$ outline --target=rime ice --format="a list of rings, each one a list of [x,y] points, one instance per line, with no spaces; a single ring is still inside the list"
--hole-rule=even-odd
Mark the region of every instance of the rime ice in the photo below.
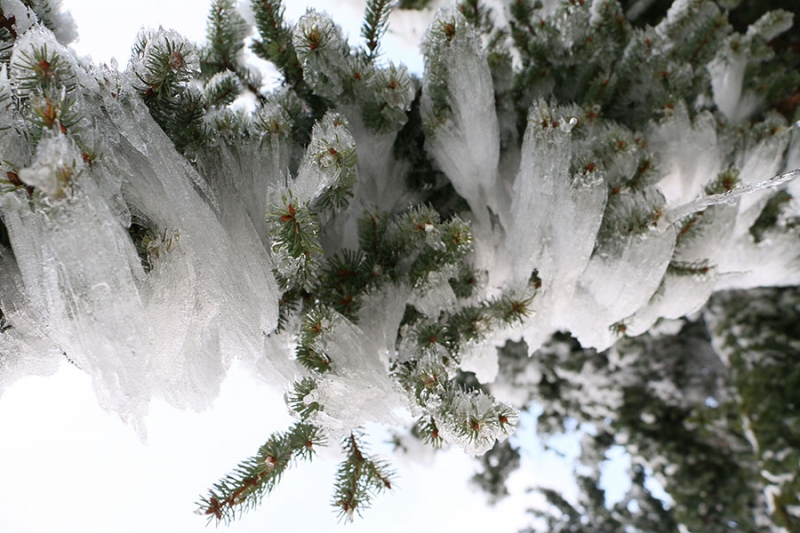
[[[510,90],[477,31],[457,9],[439,10],[424,38],[425,75],[418,81],[404,67],[372,60],[351,48],[329,15],[310,10],[285,37],[281,54],[294,47],[294,81],[264,98],[252,115],[225,106],[256,80],[229,69],[202,78],[204,53],[172,30],[143,31],[124,74],[80,65],[62,45],[71,39],[69,26],[56,36],[34,21],[37,15],[20,0],[0,0],[3,13],[15,15],[19,33],[8,69],[0,66],[0,102],[2,163],[0,210],[12,249],[0,249],[1,385],[22,374],[51,372],[62,353],[91,376],[101,404],[142,430],[149,399],[158,395],[177,407],[199,409],[210,406],[232,361],[239,358],[270,384],[279,386],[299,373],[314,374],[317,388],[308,397],[324,406],[310,421],[337,437],[366,422],[395,424],[406,410],[427,418],[444,439],[479,455],[512,432],[516,411],[488,395],[466,391],[452,381],[458,370],[474,371],[479,381],[492,382],[499,372],[495,345],[520,336],[535,350],[557,330],[569,330],[585,347],[608,348],[621,336],[646,332],[661,319],[676,319],[700,310],[715,290],[798,283],[797,202],[783,205],[781,194],[797,194],[798,185],[768,180],[800,163],[800,133],[774,112],[747,130],[763,99],[744,86],[746,69],[770,58],[764,44],[789,26],[790,17],[781,11],[760,19],[745,36],[733,35],[701,65],[680,64],[680,34],[695,28],[688,1],[676,2],[660,26],[637,33],[620,53],[619,73],[641,59],[665,65],[655,81],[639,77],[631,90],[592,78],[580,65],[563,65],[563,72],[583,72],[596,102],[575,100],[573,87],[553,87],[555,73],[540,73],[519,125]],[[567,24],[571,12],[593,29],[602,26],[615,4],[597,1],[584,8],[547,2],[542,14],[555,13],[550,53],[568,64],[570,39],[586,40],[587,31]],[[433,208],[410,209],[427,194],[406,184],[417,165],[428,166],[440,191],[451,184],[456,194],[445,208],[465,212],[441,222]],[[198,119],[184,140],[203,148],[182,153],[169,114],[177,111]],[[603,90],[618,90],[621,107],[639,108],[646,97],[659,102],[657,109],[629,116],[603,101]],[[316,307],[326,318],[314,340],[302,339],[307,308]],[[691,101],[672,96],[698,80],[709,79],[710,91]],[[607,386],[581,374],[562,376],[617,401]],[[300,346],[312,351],[321,367],[299,368]],[[367,281],[355,288],[347,282],[364,274]],[[52,20],[65,18],[52,2]],[[395,221],[420,216],[401,228]]]

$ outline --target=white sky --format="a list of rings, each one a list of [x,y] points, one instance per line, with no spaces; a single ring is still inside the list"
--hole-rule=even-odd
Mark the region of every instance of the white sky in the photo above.
[[[213,408],[200,414],[176,410],[159,401],[152,402],[147,422],[149,437],[146,445],[138,440],[133,430],[98,406],[88,376],[65,362],[55,376],[22,379],[7,389],[0,399],[0,533],[58,532],[175,533],[206,531],[204,519],[193,514],[198,496],[239,461],[254,453],[272,431],[285,429],[291,422],[279,391],[270,390],[234,365]],[[537,499],[525,491],[530,485],[565,486],[570,467],[553,452],[546,452],[535,438],[531,418],[525,418],[519,433],[523,448],[523,468],[509,481],[513,496],[492,509],[486,505],[484,496],[467,486],[476,464],[457,449],[421,461],[405,462],[395,456],[387,456],[399,474],[394,492],[379,497],[364,518],[346,526],[338,524],[329,503],[338,456],[334,452],[288,472],[273,495],[266,498],[262,506],[220,531],[241,532],[288,532],[334,531],[391,533],[412,531],[515,532],[529,522],[524,510]],[[198,42],[204,38],[208,0],[146,0],[128,1],[64,0],[64,6],[74,14],[81,37],[75,47],[80,55],[91,55],[96,62],[108,62],[114,56],[123,69],[133,40],[142,25],[171,27]],[[295,21],[310,3],[329,12],[353,39],[357,38],[365,2],[320,0],[290,3],[286,18]],[[403,35],[386,43],[386,57],[410,63],[413,70],[422,73],[420,56],[406,44],[419,38],[425,26],[411,30],[413,20],[398,20]],[[575,439],[562,441],[568,454],[575,454]],[[377,452],[382,438],[380,433],[372,450]]]

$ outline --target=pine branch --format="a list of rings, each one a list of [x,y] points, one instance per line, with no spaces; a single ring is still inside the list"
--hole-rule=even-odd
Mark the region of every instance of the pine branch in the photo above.
[[[299,363],[311,370],[323,373],[331,370],[331,360],[321,347],[324,343],[324,335],[332,328],[332,314],[330,310],[317,304],[303,316],[295,355]]]
[[[207,83],[204,89],[204,99],[207,110],[212,107],[223,108],[234,101],[242,91],[242,86],[239,78],[234,72],[228,71],[223,71],[213,76]]]
[[[206,46],[201,52],[200,66],[202,75],[205,79],[209,80],[219,73],[230,72],[235,73],[242,86],[258,97],[260,101],[264,102],[265,98],[260,91],[260,76],[241,62],[241,52],[244,46],[244,40],[248,33],[248,25],[238,12],[234,0],[215,0],[212,4],[207,21]]]
[[[365,19],[361,29],[361,35],[365,39],[367,46],[367,56],[369,61],[373,61],[378,54],[380,40],[385,33],[388,26],[388,18],[395,5],[393,0],[367,0]]]
[[[17,94],[24,98],[48,89],[64,88],[68,92],[72,92],[76,85],[76,78],[69,65],[59,54],[45,43],[40,46],[33,45],[30,50],[24,50],[12,62],[11,68],[17,70]]]
[[[245,21],[237,11],[233,0],[213,0],[207,21],[207,29],[206,34],[207,44],[201,64],[204,75],[209,77],[224,70],[236,71],[238,66],[238,56],[244,45],[244,39],[247,33],[247,25]]]
[[[319,242],[319,224],[316,218],[308,206],[298,205],[291,195],[283,198],[283,206],[274,208],[267,217],[273,228],[271,232],[273,250],[280,253],[284,253],[289,257],[299,261],[299,267],[302,273],[307,272],[315,263],[315,257],[323,252]]]
[[[439,429],[433,417],[427,416],[419,419],[415,425],[414,429],[424,443],[434,448],[441,448],[444,442],[440,434]]]
[[[252,41],[251,49],[255,54],[265,60],[272,62],[282,73],[287,84],[301,92],[304,86],[303,72],[292,42],[292,30],[284,22],[283,17],[284,11],[281,0],[252,0],[251,5],[255,14],[256,26],[261,39]]]
[[[393,475],[385,462],[377,460],[373,457],[365,455],[365,449],[355,433],[351,433],[349,437],[345,438],[342,445],[346,456],[345,461],[340,465],[335,484],[335,490],[332,505],[339,510],[339,518],[352,521],[355,513],[361,516],[362,509],[368,508],[373,497],[382,492],[391,489]]]
[[[487,8],[480,0],[461,0],[457,5],[457,9],[465,16],[466,20],[483,33],[487,35],[491,34],[494,29],[494,25],[491,18],[491,8]]]
[[[318,428],[304,423],[297,423],[285,433],[275,433],[259,450],[256,456],[247,459],[241,463],[227,476],[214,485],[206,497],[201,498],[196,513],[209,516],[209,520],[214,519],[228,523],[243,512],[256,507],[260,502],[264,495],[272,492],[279,482],[284,472],[298,459],[312,460],[315,446],[325,445],[325,441]]]
[[[764,239],[766,233],[777,226],[784,210],[788,207],[794,198],[787,190],[779,190],[770,198],[757,219],[750,228],[749,231],[757,244]]]
[[[313,413],[323,410],[323,407],[316,401],[309,401],[308,397],[313,391],[317,389],[317,383],[313,378],[307,377],[299,381],[294,382],[291,390],[287,393],[285,398],[287,405],[291,411],[301,419],[305,423]]]

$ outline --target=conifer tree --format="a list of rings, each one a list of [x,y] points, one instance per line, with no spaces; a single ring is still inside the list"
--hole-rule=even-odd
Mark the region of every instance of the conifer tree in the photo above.
[[[56,365],[63,357],[91,375],[100,403],[144,433],[143,419],[151,396],[197,410],[211,403],[233,358],[273,385],[289,387],[285,400],[298,422],[266,438],[264,445],[201,496],[197,512],[212,521],[230,521],[275,489],[297,460],[312,460],[319,446],[340,446],[343,456],[331,500],[339,515],[350,520],[393,484],[391,466],[366,450],[362,427],[369,422],[397,425],[399,410],[417,417],[411,433],[431,446],[457,445],[476,457],[488,453],[476,482],[498,498],[519,454],[507,440],[530,399],[545,406],[540,426],[556,431],[568,416],[595,424],[599,431],[584,456],[593,465],[616,439],[636,443],[631,495],[613,509],[606,508],[595,471],[580,478],[585,497],[576,506],[552,492],[546,495],[566,519],[549,516],[551,530],[723,531],[732,522],[747,530],[797,527],[797,479],[778,470],[797,467],[791,438],[777,430],[783,417],[794,418],[792,387],[763,392],[760,383],[791,379],[793,338],[780,323],[768,338],[744,329],[749,320],[779,319],[797,308],[791,296],[753,318],[739,293],[718,296],[702,322],[688,322],[678,340],[664,328],[701,311],[716,290],[799,285],[796,168],[800,159],[797,41],[788,10],[759,11],[730,0],[510,2],[504,18],[481,0],[463,0],[436,13],[422,43],[426,69],[421,78],[382,58],[382,43],[393,8],[422,8],[427,2],[367,1],[360,41],[349,44],[331,16],[311,9],[297,21],[286,20],[281,0],[250,0],[255,22],[250,51],[275,65],[284,79],[276,90],[263,90],[259,72],[244,61],[250,29],[232,0],[212,0],[206,42],[198,46],[170,29],[142,30],[125,70],[78,61],[67,46],[76,33],[56,1],[8,0],[0,11],[0,383]],[[648,491],[647,475],[662,479],[676,503],[669,509]],[[252,112],[235,104],[245,92],[257,101]],[[724,385],[702,376],[722,374],[719,356],[727,363]],[[784,410],[764,411],[759,405],[787,400]],[[704,474],[689,482],[694,465]]]

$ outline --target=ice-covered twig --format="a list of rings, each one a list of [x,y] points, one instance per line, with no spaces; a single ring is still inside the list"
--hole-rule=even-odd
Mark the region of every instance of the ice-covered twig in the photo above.
[[[673,224],[687,216],[693,213],[701,211],[711,206],[726,203],[730,203],[741,196],[769,188],[776,187],[793,179],[800,176],[800,168],[798,168],[763,181],[751,184],[743,185],[730,190],[723,193],[701,197],[693,201],[668,210],[665,214],[665,219],[669,225]]]

